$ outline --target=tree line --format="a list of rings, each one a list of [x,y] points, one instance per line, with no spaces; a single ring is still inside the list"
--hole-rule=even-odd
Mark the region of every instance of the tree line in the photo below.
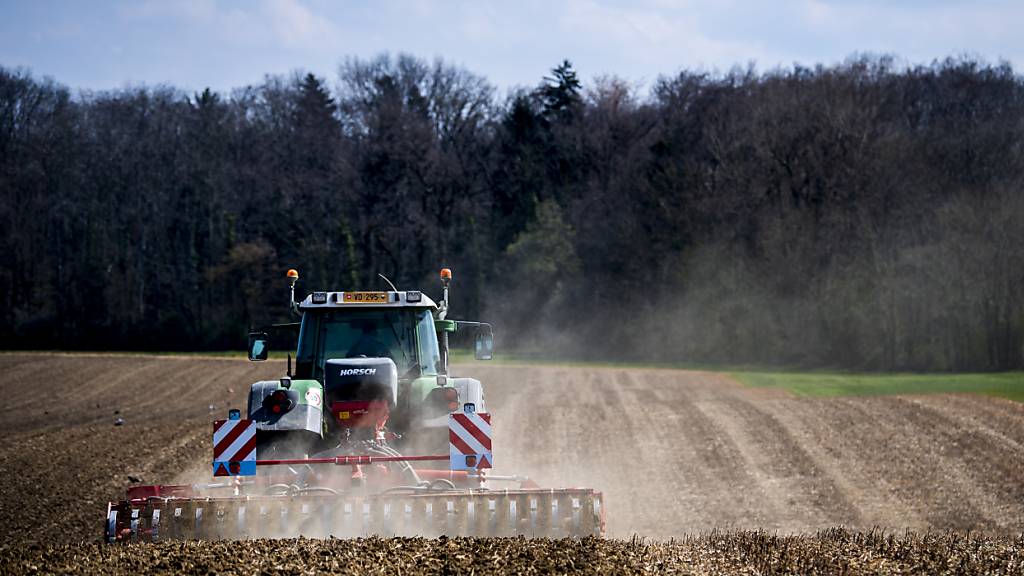
[[[1010,67],[961,58],[908,68],[887,57],[855,57],[840,65],[710,73],[687,71],[661,78],[646,92],[614,76],[583,84],[567,61],[532,86],[500,95],[485,78],[441,61],[385,56],[344,61],[335,80],[299,73],[226,92],[187,93],[166,85],[79,93],[22,69],[0,70],[0,347],[17,348],[195,350],[241,348],[248,328],[284,319],[287,267],[300,269],[303,289],[379,289],[383,273],[400,286],[437,295],[436,268],[454,269],[453,299],[458,316],[495,322],[499,347],[579,358],[753,364],[876,370],[991,370],[1024,368],[1024,84]]]

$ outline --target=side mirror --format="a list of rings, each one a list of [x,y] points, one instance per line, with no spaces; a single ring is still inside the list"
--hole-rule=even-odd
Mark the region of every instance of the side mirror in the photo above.
[[[263,361],[268,358],[269,348],[269,340],[266,333],[249,333],[248,358],[251,361]]]
[[[478,332],[476,336],[474,351],[474,356],[476,360],[491,360],[493,356],[493,334],[489,331],[485,332]]]

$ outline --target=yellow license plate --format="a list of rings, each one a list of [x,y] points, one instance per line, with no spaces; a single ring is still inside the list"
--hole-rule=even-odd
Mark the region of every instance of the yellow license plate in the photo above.
[[[343,295],[343,303],[359,303],[376,304],[389,303],[389,294],[386,292],[345,292]]]
[[[350,417],[350,413],[346,411],[342,411],[338,413],[338,415],[339,419],[343,419],[342,420],[351,418]]]

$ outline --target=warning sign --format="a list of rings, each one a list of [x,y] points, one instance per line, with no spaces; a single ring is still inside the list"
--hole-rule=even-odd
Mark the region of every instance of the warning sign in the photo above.
[[[214,476],[250,476],[256,474],[256,422],[252,420],[230,419],[214,421],[213,448],[213,470]]]
[[[449,414],[450,466],[451,470],[468,470],[488,468],[493,468],[490,413],[464,412]]]

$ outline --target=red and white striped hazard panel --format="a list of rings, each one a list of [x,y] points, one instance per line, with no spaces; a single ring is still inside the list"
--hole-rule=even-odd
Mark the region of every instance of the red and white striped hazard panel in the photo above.
[[[462,412],[449,415],[450,467],[453,470],[467,470],[487,468],[493,468],[491,417],[488,413]]]
[[[213,425],[213,468],[214,476],[237,476],[256,475],[256,422],[252,420],[229,419],[215,421]]]

